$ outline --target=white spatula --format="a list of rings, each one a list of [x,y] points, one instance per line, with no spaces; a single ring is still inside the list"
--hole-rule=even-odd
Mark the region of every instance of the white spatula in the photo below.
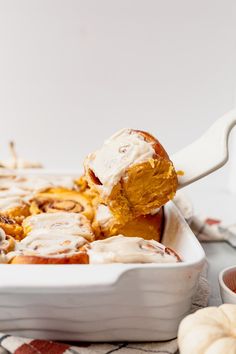
[[[184,187],[208,175],[223,166],[228,160],[228,140],[230,132],[236,123],[236,110],[232,110],[219,119],[197,140],[170,157],[177,171],[180,170],[184,172],[184,176],[179,176],[179,189]]]

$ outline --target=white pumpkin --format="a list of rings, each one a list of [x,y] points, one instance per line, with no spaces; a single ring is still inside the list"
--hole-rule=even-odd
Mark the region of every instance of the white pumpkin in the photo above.
[[[180,324],[178,334],[178,342],[180,354],[236,354],[236,305],[230,304],[224,304],[218,307],[208,307],[200,310],[184,318]]]

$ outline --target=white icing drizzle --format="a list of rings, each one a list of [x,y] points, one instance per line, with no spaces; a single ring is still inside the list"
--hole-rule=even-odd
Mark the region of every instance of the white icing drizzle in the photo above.
[[[123,129],[115,134],[105,142],[101,149],[89,155],[85,161],[85,170],[91,169],[101,182],[103,184],[99,187],[103,196],[109,195],[112,189],[120,180],[125,174],[128,168],[135,164],[145,162],[151,159],[155,155],[155,151],[151,143],[145,141],[143,136],[137,132],[133,131],[130,129]]]
[[[87,246],[89,258],[89,262],[92,264],[121,263],[173,263],[178,262],[178,259],[173,252],[170,254],[166,252],[166,247],[156,241],[152,240],[148,241],[138,237],[126,237],[122,235],[118,235],[99,241],[95,241],[91,243]]]
[[[45,230],[48,232],[62,232],[68,235],[80,236],[92,241],[94,237],[90,224],[86,217],[83,215],[78,213],[56,212],[54,213],[44,213],[28,217],[24,220],[23,225],[25,227],[30,227],[31,229],[29,235],[36,230]]]

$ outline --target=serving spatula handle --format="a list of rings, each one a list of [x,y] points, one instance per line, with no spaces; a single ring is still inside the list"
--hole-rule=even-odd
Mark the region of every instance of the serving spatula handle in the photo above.
[[[229,133],[236,124],[236,110],[232,110],[220,118],[198,139],[183,149],[171,156],[171,159],[177,171],[179,170],[185,173],[179,177],[179,189],[184,187],[206,176],[223,166],[228,160],[228,145]]]

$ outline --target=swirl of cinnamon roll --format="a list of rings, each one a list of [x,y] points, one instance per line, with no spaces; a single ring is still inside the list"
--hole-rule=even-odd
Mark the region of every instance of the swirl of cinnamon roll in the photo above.
[[[91,220],[94,213],[91,205],[90,200],[77,191],[72,191],[67,189],[57,188],[53,188],[44,192],[37,194],[31,201],[30,211],[33,215],[41,213],[52,213],[61,211],[66,212],[80,213],[84,215]]]
[[[75,201],[71,200],[62,200],[58,199],[50,200],[42,198],[38,198],[35,202],[35,207],[37,207],[37,211],[46,213],[50,213],[62,211],[70,212],[81,213],[84,211],[84,207],[79,203]],[[31,213],[34,214],[38,212],[36,212]]]

